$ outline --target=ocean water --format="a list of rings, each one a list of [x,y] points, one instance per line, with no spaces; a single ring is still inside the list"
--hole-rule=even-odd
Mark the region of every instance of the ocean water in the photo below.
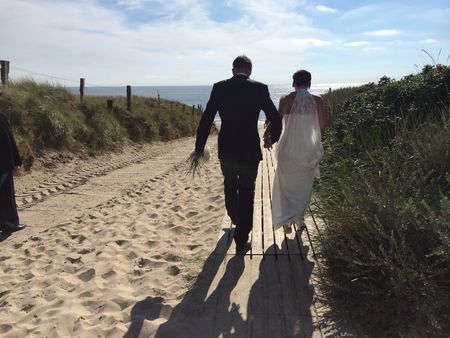
[[[195,105],[200,105],[205,108],[211,92],[212,85],[206,85],[202,86],[141,86],[131,87],[132,95],[157,98],[159,93],[160,98],[179,102],[190,106]],[[100,96],[126,96],[126,86],[121,87],[85,87],[85,95]],[[270,94],[274,104],[278,107],[279,100],[282,95],[288,93],[293,90],[292,85],[268,85]],[[310,92],[319,95],[338,88],[359,85],[354,83],[334,83],[332,84],[320,84],[311,87]],[[67,89],[74,94],[79,94],[79,87],[68,87]],[[265,117],[262,112],[259,119],[264,121]],[[219,119],[217,114],[216,119]]]

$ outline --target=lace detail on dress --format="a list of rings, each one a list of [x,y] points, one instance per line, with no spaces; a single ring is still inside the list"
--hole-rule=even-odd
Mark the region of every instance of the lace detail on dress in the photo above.
[[[317,114],[317,110],[315,101],[313,97],[307,90],[302,88],[297,90],[295,98],[289,114]]]
[[[310,168],[315,168],[321,159],[323,151],[321,141],[321,135],[315,100],[311,94],[305,89],[298,89],[293,104],[289,113],[284,116],[283,121],[284,127],[277,149],[277,156],[279,160],[284,160],[293,161],[298,164]]]

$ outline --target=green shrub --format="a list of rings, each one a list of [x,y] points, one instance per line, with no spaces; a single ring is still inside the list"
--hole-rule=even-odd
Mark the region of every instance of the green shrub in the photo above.
[[[361,336],[380,337],[445,337],[449,331],[450,295],[450,123],[448,106],[449,68],[438,70],[426,67],[422,73],[396,81],[389,80],[365,86],[346,100],[334,123],[326,133],[325,154],[321,171],[322,177],[317,187],[317,211],[327,224],[316,239],[323,267],[321,289],[337,326]]]

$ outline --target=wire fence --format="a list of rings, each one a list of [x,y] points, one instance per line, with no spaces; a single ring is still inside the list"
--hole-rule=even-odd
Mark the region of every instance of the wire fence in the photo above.
[[[78,79],[74,79],[66,78],[61,76],[53,75],[41,72],[38,72],[21,67],[14,66],[10,66],[10,69],[16,71],[14,72],[20,74],[10,74],[11,79],[18,80],[28,77],[35,79],[36,75],[40,80],[55,84],[65,86],[69,83],[73,86],[73,84],[78,84],[80,80]],[[89,86],[99,87],[103,87],[105,86],[97,84],[90,82],[84,83]]]

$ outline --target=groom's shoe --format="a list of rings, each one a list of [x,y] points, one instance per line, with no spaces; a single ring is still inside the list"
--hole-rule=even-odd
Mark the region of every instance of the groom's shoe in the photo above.
[[[251,242],[249,241],[242,245],[243,246],[237,245],[236,248],[236,255],[245,255],[251,248]]]
[[[1,227],[7,232],[13,232],[21,230],[25,228],[27,226],[24,224],[15,224],[7,222],[5,222],[4,227]]]

